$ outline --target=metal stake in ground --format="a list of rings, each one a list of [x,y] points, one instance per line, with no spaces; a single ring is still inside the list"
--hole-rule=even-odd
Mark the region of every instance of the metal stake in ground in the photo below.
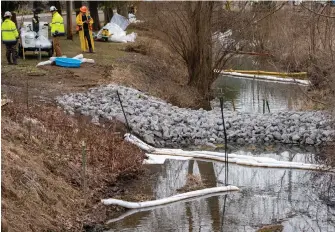
[[[221,221],[221,231],[224,231],[223,227],[224,229],[224,219],[226,207],[227,194],[225,194],[224,202],[223,207],[223,211]]]
[[[129,134],[130,132],[131,134],[131,128],[130,127],[125,113],[121,99],[118,91],[116,91],[118,98],[120,102],[121,108],[126,122],[126,126]]]
[[[220,97],[220,103],[221,113],[223,125],[224,132],[225,148],[225,186],[229,185],[228,184],[228,161],[227,144],[227,135],[226,130],[224,117],[223,110],[223,97]]]

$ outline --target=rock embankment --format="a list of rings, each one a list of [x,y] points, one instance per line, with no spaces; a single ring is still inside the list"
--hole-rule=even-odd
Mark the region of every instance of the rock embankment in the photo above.
[[[116,92],[118,90],[123,102],[124,109],[133,132],[139,135],[148,143],[158,146],[164,147],[171,146],[220,144],[224,143],[223,129],[222,124],[221,114],[219,109],[214,109],[210,111],[185,109],[174,106],[160,99],[149,96],[144,93],[134,89],[116,85],[109,85],[91,89],[85,93],[74,93],[58,97],[57,101],[68,113],[73,114],[76,112],[93,117],[92,121],[97,123],[100,117],[111,120],[115,119],[125,122]],[[331,122],[331,116],[322,111],[306,112],[284,112],[263,114],[225,111],[224,113],[228,138],[229,142],[235,142],[239,144],[254,143],[281,143],[315,145],[319,145],[323,143],[331,141],[335,134],[334,126]]]

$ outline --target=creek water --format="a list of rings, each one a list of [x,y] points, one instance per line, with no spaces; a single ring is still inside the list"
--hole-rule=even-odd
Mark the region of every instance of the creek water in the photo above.
[[[131,209],[108,223],[109,231],[251,231],[256,231],[264,225],[278,224],[282,226],[284,232],[316,231],[321,232],[335,232],[335,174],[322,172],[289,169],[257,168],[229,164],[228,184],[238,186],[241,191],[213,196],[209,196],[170,204],[142,211]],[[226,104],[233,99],[237,110],[249,112],[262,112],[263,98],[268,99],[271,111],[291,110],[296,108],[301,97],[296,85],[275,83],[246,79],[240,79],[222,75],[215,84],[216,87],[224,87],[230,89],[225,94]],[[182,161],[178,160],[167,160],[164,165],[158,165],[150,166],[160,169],[158,176],[153,183],[148,183],[147,194],[157,199],[179,194],[178,189],[182,188],[187,182],[188,176],[193,175],[199,176],[206,187],[222,186],[225,181],[224,163],[195,160]],[[261,150],[248,148],[238,148],[232,153],[254,156],[272,157],[278,160],[312,163],[322,163],[322,157],[312,147],[308,150],[297,147],[289,147],[265,147]]]
[[[276,112],[286,110],[296,110],[302,107],[303,101],[305,97],[302,91],[306,90],[305,86],[298,85],[291,83],[282,83],[246,78],[240,78],[224,75],[220,75],[218,79],[213,83],[212,88],[215,90],[221,88],[224,94],[225,107],[233,110],[233,101],[235,106],[235,110],[245,112],[254,112],[263,113],[263,99],[268,101],[270,110],[270,112]],[[237,55],[227,62],[227,69],[244,70],[258,70],[278,72],[284,72],[287,70],[282,70],[274,66],[269,58],[246,55]],[[215,107],[219,105],[219,101],[217,100],[213,102]]]
[[[245,112],[263,113],[263,100],[267,100],[270,108],[270,112],[274,112],[292,110],[297,110],[302,106],[304,98],[302,91],[306,90],[306,86],[299,86],[295,84],[285,83],[275,83],[277,82],[259,80],[246,78],[238,78],[225,75],[221,75],[215,82],[213,85],[214,90],[215,89],[221,88],[224,94],[225,107],[231,110],[234,110],[233,103],[235,106],[235,110]],[[214,106],[218,106],[220,101],[216,100],[213,102]],[[266,107],[266,112],[268,112],[268,108]]]
[[[237,192],[195,199],[163,206],[142,212],[134,211],[129,211],[124,215],[120,215],[124,219],[109,223],[110,231],[255,231],[264,225],[275,224],[282,224],[284,232],[309,231],[335,231],[335,175],[331,173],[286,169],[254,168],[229,164],[228,183],[239,187],[241,191]],[[206,187],[221,186],[225,180],[223,163],[194,160],[187,161],[167,160],[164,165],[159,165],[161,170],[151,189],[148,193],[158,199],[178,194],[177,190],[186,185],[188,175],[196,175],[201,178]],[[279,151],[252,152],[241,149],[234,152],[238,154],[271,157],[280,160],[314,163],[320,163],[320,157],[314,152],[304,150],[283,148]]]

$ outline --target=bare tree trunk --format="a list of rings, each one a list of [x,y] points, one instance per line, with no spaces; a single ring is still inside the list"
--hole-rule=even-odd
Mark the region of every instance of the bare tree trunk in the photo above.
[[[128,2],[117,2],[119,3],[118,12],[119,14],[127,18],[128,18]]]
[[[104,1],[104,14],[105,24],[110,22],[110,21],[113,16],[113,10],[112,5],[111,3],[113,2]]]
[[[16,24],[16,28],[18,26],[17,23],[16,13],[12,11],[16,11],[19,8],[20,4],[20,2],[10,1],[2,1],[1,4],[1,16],[4,22],[4,13],[7,11],[11,11],[12,15],[11,20]]]
[[[40,1],[33,1],[33,8],[35,9],[41,6],[39,5],[42,5],[42,2]]]
[[[187,63],[188,72],[189,76],[189,85],[196,87],[204,96],[208,96],[211,85],[213,81],[212,60],[212,41],[211,26],[211,22],[213,7],[213,2],[188,2],[188,17],[190,24],[190,38],[192,38],[191,45],[189,51],[189,57]]]
[[[101,26],[100,28],[100,23],[98,9],[98,2],[96,1],[91,1],[89,2],[89,6],[91,17],[92,17],[94,21],[93,26],[93,30],[100,30]]]
[[[14,12],[12,12],[12,16],[11,19],[15,24],[18,29],[17,20],[16,13]]]
[[[73,1],[74,3],[74,8],[77,16],[80,12],[80,8],[82,5],[82,1]]]
[[[66,3],[67,19],[67,39],[72,40],[73,40],[72,27],[72,1],[67,1]]]

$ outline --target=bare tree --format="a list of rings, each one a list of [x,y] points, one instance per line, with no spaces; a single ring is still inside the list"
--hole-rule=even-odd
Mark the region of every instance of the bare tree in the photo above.
[[[109,22],[110,22],[110,21],[113,16],[113,7],[112,2],[106,1],[104,1],[102,2],[104,15],[105,23],[105,24]]]
[[[232,14],[239,15],[224,10],[224,3],[219,2],[197,1],[199,2],[150,3],[150,16],[146,15],[145,18],[151,28],[155,30],[160,38],[164,41],[171,47],[172,51],[176,52],[187,67],[189,79],[187,84],[197,88],[199,92],[203,95],[205,100],[203,105],[209,107],[209,101],[206,101],[210,95],[210,89],[212,84],[220,73],[213,70],[221,70],[227,61],[232,55],[231,51],[235,50],[236,40],[227,40],[223,41],[225,36],[223,33],[230,29],[238,21],[234,20],[226,21],[224,19]]]

